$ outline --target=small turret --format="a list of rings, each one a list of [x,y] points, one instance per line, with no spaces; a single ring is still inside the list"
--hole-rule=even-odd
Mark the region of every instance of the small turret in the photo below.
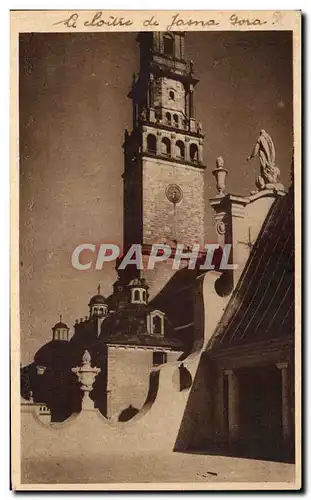
[[[97,317],[104,317],[108,314],[108,309],[107,302],[104,296],[100,294],[100,285],[98,285],[98,291],[97,295],[93,296],[90,301],[88,305],[89,305],[90,314],[90,318]]]
[[[148,299],[148,295],[147,290],[148,290],[148,286],[146,283],[145,279],[141,278],[133,278],[129,283],[128,288],[130,289],[131,297],[130,295],[130,300],[132,304],[147,304]]]
[[[64,323],[62,321],[62,314],[60,314],[60,321],[54,325],[52,329],[53,335],[53,340],[57,340],[68,341],[69,339],[69,330],[68,326]]]

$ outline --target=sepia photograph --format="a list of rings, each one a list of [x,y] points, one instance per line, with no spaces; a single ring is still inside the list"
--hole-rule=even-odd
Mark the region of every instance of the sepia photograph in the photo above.
[[[16,263],[12,337],[12,414],[16,422],[12,464],[14,489],[137,490],[300,489],[300,319],[300,268],[297,259],[301,223],[300,180],[300,80],[296,58],[300,48],[300,12],[249,14],[242,19],[231,13],[223,27],[211,10],[201,23],[188,13],[167,13],[167,22],[155,28],[156,12],[141,24],[125,25],[131,13],[84,12],[83,29],[79,29],[82,13],[54,11],[50,24],[38,29],[13,29],[16,42],[16,159],[13,165],[16,239],[12,238]],[[16,23],[22,14],[31,20],[32,12],[14,12]]]

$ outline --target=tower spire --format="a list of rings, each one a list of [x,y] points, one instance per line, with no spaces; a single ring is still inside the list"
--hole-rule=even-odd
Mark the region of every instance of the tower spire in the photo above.
[[[132,100],[133,110],[133,130],[125,134],[124,149],[125,170],[123,175],[124,181],[124,246],[126,250],[133,242],[142,244],[144,252],[148,252],[155,241],[173,238],[190,246],[197,243],[203,244],[204,236],[204,183],[203,174],[205,167],[203,157],[203,142],[204,136],[202,124],[196,119],[194,101],[195,87],[198,81],[194,73],[194,63],[185,59],[185,32],[144,32],[139,34],[138,39],[140,46],[140,66],[139,73],[133,81],[129,96]],[[191,225],[185,222],[191,217]],[[192,218],[189,209],[193,211]]]

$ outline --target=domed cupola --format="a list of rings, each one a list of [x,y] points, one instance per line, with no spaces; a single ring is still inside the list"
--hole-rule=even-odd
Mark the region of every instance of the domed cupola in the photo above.
[[[69,330],[68,326],[64,323],[62,321],[62,316],[60,313],[60,321],[54,325],[53,329],[52,327],[53,336],[53,340],[59,340],[68,341],[69,339]]]
[[[100,294],[100,285],[98,285],[98,291],[97,295],[93,296],[90,301],[88,305],[89,305],[90,314],[90,318],[95,317],[102,317],[107,315],[108,311],[107,301],[106,300],[104,296]]]
[[[130,291],[130,302],[133,304],[147,304],[148,298],[148,293],[147,291],[149,287],[148,286],[144,278],[134,278],[129,282],[128,287]]]

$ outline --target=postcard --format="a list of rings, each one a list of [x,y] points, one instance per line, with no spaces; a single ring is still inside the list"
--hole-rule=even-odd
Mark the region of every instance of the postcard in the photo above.
[[[301,13],[297,11],[11,11],[11,244],[12,490],[146,490],[298,490],[301,486]]]

